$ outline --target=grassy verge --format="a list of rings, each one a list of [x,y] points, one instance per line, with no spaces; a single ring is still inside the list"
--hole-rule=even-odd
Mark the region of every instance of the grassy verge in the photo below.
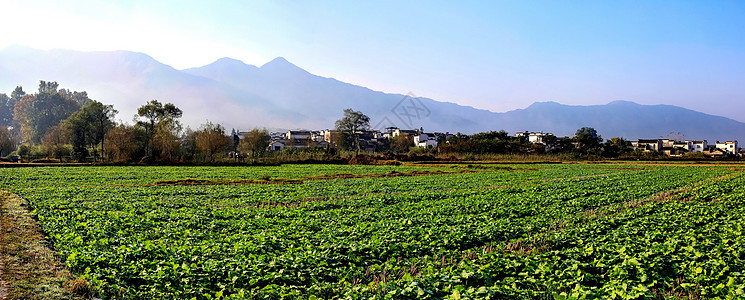
[[[0,191],[0,246],[0,258],[4,266],[0,274],[6,285],[6,299],[83,299],[91,297],[90,287],[84,280],[74,278],[52,250],[45,239],[42,231],[29,212],[25,200],[7,191]]]

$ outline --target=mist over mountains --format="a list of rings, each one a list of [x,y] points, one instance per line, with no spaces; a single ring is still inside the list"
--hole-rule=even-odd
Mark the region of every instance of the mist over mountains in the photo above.
[[[726,140],[745,140],[745,124],[728,118],[710,115],[671,105],[642,105],[627,101],[615,101],[605,105],[572,106],[551,102],[537,102],[526,108],[500,113],[409,95],[383,93],[333,79],[314,75],[280,57],[258,67],[230,58],[223,58],[202,67],[178,70],[157,61],[146,54],[126,51],[88,52],[65,50],[43,51],[14,45],[0,51],[0,93],[10,93],[16,85],[21,85],[27,93],[37,90],[39,80],[56,81],[64,88],[87,91],[91,98],[114,106],[119,112],[117,119],[131,123],[137,107],[152,99],[173,103],[184,111],[183,123],[194,128],[208,120],[230,129],[247,130],[255,127],[323,129],[332,128],[346,107],[359,110],[371,117],[371,125],[376,129],[392,126],[403,128],[423,128],[427,131],[472,133],[491,130],[551,132],[559,136],[569,136],[582,126],[595,127],[604,138],[619,136],[629,139],[666,137],[671,133],[680,133],[689,139]]]

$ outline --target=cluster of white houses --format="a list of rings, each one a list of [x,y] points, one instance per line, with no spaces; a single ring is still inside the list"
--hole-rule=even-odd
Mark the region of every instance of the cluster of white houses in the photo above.
[[[673,139],[640,139],[631,143],[632,149],[647,152],[654,152],[671,156],[681,156],[686,153],[702,153],[709,156],[721,156],[742,154],[737,141],[717,142],[711,145],[705,140],[695,140],[677,141]],[[275,132],[271,134],[271,140],[267,150],[274,151],[279,151],[287,149],[320,148],[335,147],[338,140],[339,131],[326,129],[318,131],[306,130],[290,130],[286,132]],[[405,130],[394,127],[389,127],[384,130],[365,130],[357,132],[362,150],[370,152],[375,151],[382,141],[405,135],[413,141],[412,146],[424,148],[437,148],[439,140],[444,140],[453,135],[448,133],[434,132],[427,133],[421,129]],[[528,142],[535,144],[546,144],[543,139],[551,133],[525,131],[516,133],[514,137],[526,137]],[[241,138],[246,133],[242,132],[238,134]],[[545,145],[549,148],[554,145]],[[566,138],[556,138],[560,140]]]
[[[709,144],[706,140],[691,140],[679,141],[672,139],[640,139],[636,141],[631,141],[631,145],[634,150],[640,150],[644,152],[654,152],[670,156],[681,156],[687,153],[700,153],[709,156],[743,155],[742,150],[739,148],[737,140],[721,142],[717,141],[713,144]],[[519,132],[514,136],[519,137],[527,137],[528,141],[535,144],[544,144],[544,137],[552,134],[540,132],[529,132]]]
[[[274,151],[279,151],[287,149],[322,148],[335,147],[340,133],[336,130],[325,130],[317,131],[307,130],[290,130],[286,132],[275,132],[271,133],[271,140],[267,150]],[[449,133],[429,132],[431,133],[424,132],[423,129],[403,130],[396,127],[388,127],[384,131],[376,130],[364,130],[357,132],[362,150],[370,152],[375,151],[380,143],[398,136],[405,136],[409,138],[413,141],[412,146],[427,148],[436,148],[438,144],[438,139],[442,138],[447,139],[450,135]],[[242,138],[247,132],[240,132],[238,137]]]
[[[740,150],[737,140],[733,141],[717,142],[713,144],[708,144],[707,140],[694,140],[678,141],[670,139],[641,139],[637,141],[632,141],[632,146],[636,149],[641,149],[644,151],[656,152],[671,156],[681,156],[686,153],[702,153],[708,156],[714,156],[737,155]]]

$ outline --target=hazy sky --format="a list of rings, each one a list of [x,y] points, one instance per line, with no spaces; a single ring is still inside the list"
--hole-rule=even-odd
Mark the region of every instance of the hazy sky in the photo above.
[[[616,100],[628,100],[646,104],[672,104],[745,121],[745,1],[275,1],[70,1],[2,0],[0,4],[1,17],[0,48],[16,43],[41,49],[60,48],[78,50],[127,50],[143,52],[178,69],[205,65],[221,57],[233,57],[258,66],[280,55],[312,73],[392,93],[408,93],[500,112],[525,107],[536,101],[554,101],[566,104],[603,104]]]

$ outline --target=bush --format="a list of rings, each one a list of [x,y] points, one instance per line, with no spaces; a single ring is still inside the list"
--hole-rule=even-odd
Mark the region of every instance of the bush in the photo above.
[[[29,156],[31,149],[31,147],[27,144],[23,144],[19,146],[16,152],[17,155],[21,157],[25,157]]]

